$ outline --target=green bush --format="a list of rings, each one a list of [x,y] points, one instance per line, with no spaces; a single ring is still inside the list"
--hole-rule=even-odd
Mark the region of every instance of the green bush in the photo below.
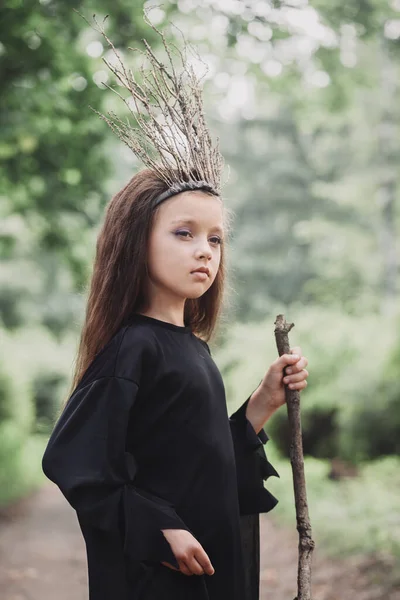
[[[3,351],[0,361],[0,483],[0,504],[15,496],[15,491],[24,475],[20,470],[21,458],[25,444],[31,433],[34,417],[34,413],[29,385],[22,375],[18,376],[10,362],[10,355]]]
[[[50,433],[58,414],[62,387],[65,383],[65,374],[55,373],[51,372],[40,373],[35,377],[32,384],[33,388],[33,400],[35,407],[36,418],[35,431],[39,433]]]
[[[400,339],[388,358],[387,362],[382,372],[381,379],[375,387],[366,392],[364,402],[358,402],[348,422],[349,435],[343,440],[347,455],[356,454],[362,458],[375,458],[386,455],[400,455],[400,450]]]
[[[73,346],[70,338],[58,343],[43,329],[25,329],[14,332],[0,330],[1,343],[0,370],[0,505],[5,504],[24,495],[42,482],[41,457],[49,431],[54,423],[65,389],[69,366],[72,362],[73,354]],[[43,432],[47,435],[34,435],[38,432]]]
[[[21,371],[21,374],[16,373],[15,362],[13,367],[4,352],[0,357],[0,423],[6,423],[10,421],[15,423],[22,435],[28,435],[31,430],[34,418],[34,412],[32,400],[30,384]]]
[[[329,462],[311,458],[305,458],[305,470],[309,510],[314,539],[317,545],[317,551],[334,556],[374,553],[387,553],[400,558],[400,521],[398,507],[398,500],[400,492],[400,481],[398,475],[400,468],[400,458],[391,456],[376,460],[360,467],[358,477],[334,481],[328,480]],[[272,442],[268,442],[267,447],[268,458],[280,474],[280,480],[271,476],[265,486],[279,499],[279,503],[271,514],[271,518],[291,527],[296,528],[292,472],[289,460],[280,458]]]
[[[301,393],[302,426],[305,453],[318,458],[331,458],[338,456],[352,462],[398,452],[399,428],[400,417],[398,375],[400,364],[400,351],[397,347],[397,330],[389,320],[382,320],[379,315],[349,315],[331,308],[327,309],[313,306],[292,307],[286,317],[294,321],[295,326],[290,333],[291,346],[301,346],[303,353],[309,360],[308,388]],[[224,331],[223,343],[211,345],[214,357],[223,373],[229,406],[232,410],[247,398],[257,386],[268,367],[277,356],[274,334],[274,315],[270,320],[255,324],[237,324]],[[267,422],[265,429],[283,453],[287,455],[289,443],[286,409],[282,408]],[[282,311],[282,307],[277,307],[275,315]]]

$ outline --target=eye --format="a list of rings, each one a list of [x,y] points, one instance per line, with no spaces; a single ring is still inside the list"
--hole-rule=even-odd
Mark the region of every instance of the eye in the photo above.
[[[220,245],[223,243],[222,237],[221,239],[219,236],[213,236],[213,238],[210,238],[218,241],[212,243],[216,243]]]
[[[185,237],[193,235],[190,233],[192,232],[180,230],[182,231],[179,231],[175,232],[175,235]],[[218,236],[213,236],[213,237],[209,239],[214,240],[216,240],[211,242],[214,244],[221,245],[223,242],[222,238],[221,238]]]

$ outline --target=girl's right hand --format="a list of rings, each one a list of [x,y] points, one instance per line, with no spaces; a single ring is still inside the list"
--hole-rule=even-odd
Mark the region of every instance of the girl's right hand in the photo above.
[[[213,575],[215,571],[208,556],[201,545],[191,533],[186,530],[176,529],[165,529],[161,530],[171,547],[172,551],[176,558],[180,568],[178,569],[166,562],[162,562],[162,564],[174,570],[179,571],[186,575],[202,575],[204,574]]]

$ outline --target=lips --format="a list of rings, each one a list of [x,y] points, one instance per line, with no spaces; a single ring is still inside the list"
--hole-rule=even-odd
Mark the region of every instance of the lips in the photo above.
[[[193,271],[191,272],[194,273],[203,273],[207,275],[208,277],[209,275],[209,269],[207,268],[200,268]]]

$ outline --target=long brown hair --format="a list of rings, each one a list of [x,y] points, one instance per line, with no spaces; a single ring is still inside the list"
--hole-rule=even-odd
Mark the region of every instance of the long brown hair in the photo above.
[[[167,184],[151,169],[144,169],[139,172],[113,197],[106,210],[104,222],[97,239],[96,251],[89,291],[85,317],[75,364],[71,393],[79,383],[84,373],[100,350],[105,346],[119,329],[126,324],[133,313],[140,311],[145,304],[144,292],[147,275],[146,265],[148,242],[157,208],[152,208],[153,199],[167,189]],[[184,308],[184,324],[191,326],[193,332],[208,343],[216,327],[225,300],[224,296],[226,272],[224,243],[222,244],[220,264],[215,280],[209,289],[198,299],[187,299]],[[229,233],[232,214],[224,207],[225,232]]]

